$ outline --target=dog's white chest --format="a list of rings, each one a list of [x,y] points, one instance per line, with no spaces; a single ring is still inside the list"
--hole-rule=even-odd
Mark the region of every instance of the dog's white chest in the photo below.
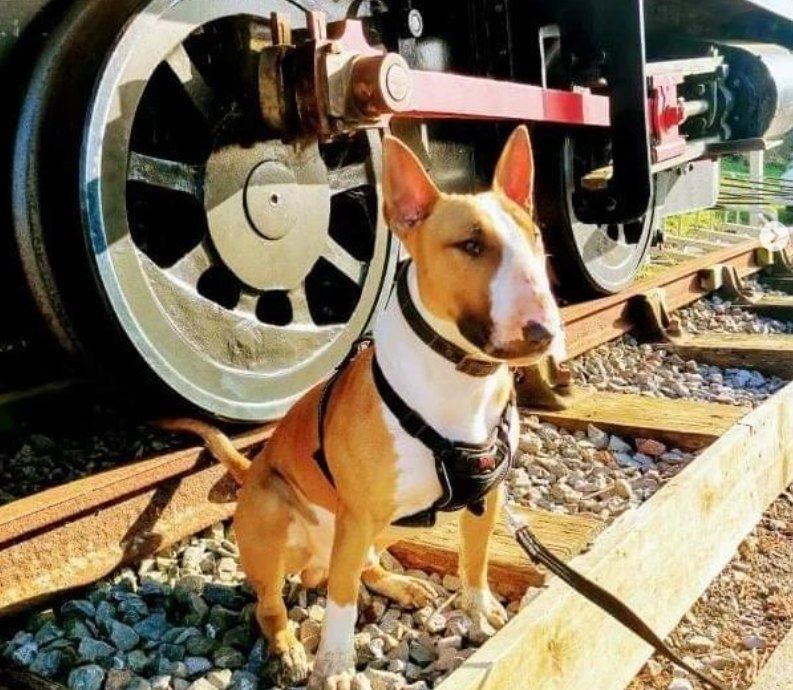
[[[425,510],[442,496],[442,488],[437,475],[433,454],[424,444],[407,434],[391,411],[381,402],[383,417],[387,427],[393,438],[396,455],[397,475],[397,483],[395,496],[396,510],[394,520]]]

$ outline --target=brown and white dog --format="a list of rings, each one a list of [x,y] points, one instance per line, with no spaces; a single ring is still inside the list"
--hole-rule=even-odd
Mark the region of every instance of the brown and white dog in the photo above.
[[[424,581],[382,569],[378,555],[407,531],[390,525],[396,520],[431,506],[442,493],[431,450],[405,432],[378,394],[372,376],[373,353],[392,388],[442,436],[476,444],[488,439],[513,391],[513,380],[507,364],[528,364],[549,351],[563,352],[560,316],[550,289],[542,238],[532,219],[533,160],[527,128],[519,127],[511,136],[498,162],[491,190],[475,195],[441,194],[411,151],[393,136],[384,139],[383,194],[387,221],[412,258],[407,278],[411,297],[421,315],[439,335],[480,359],[503,361],[487,376],[469,376],[426,345],[412,329],[393,298],[375,327],[375,346],[357,356],[338,377],[326,410],[324,446],[335,489],[312,457],[318,446],[317,419],[322,386],[316,387],[296,403],[252,463],[238,453],[216,428],[190,420],[174,420],[167,427],[200,434],[241,485],[234,523],[244,570],[258,595],[257,618],[284,683],[299,683],[308,674],[307,654],[289,626],[281,589],[286,573],[300,573],[306,587],[328,582],[327,608],[309,687],[327,690],[348,690],[362,685],[355,673],[354,635],[359,582],[406,607],[421,607],[432,601],[436,592]],[[487,496],[484,514],[478,517],[466,510],[460,514],[461,608],[499,628],[507,621],[505,611],[490,591],[486,577],[488,544],[502,496],[498,487]],[[514,452],[518,431],[517,412],[512,408],[509,437]]]

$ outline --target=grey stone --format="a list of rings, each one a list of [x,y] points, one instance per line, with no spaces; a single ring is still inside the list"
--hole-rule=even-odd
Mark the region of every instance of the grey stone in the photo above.
[[[201,636],[201,632],[198,628],[190,626],[192,627],[182,628],[178,635],[173,641],[176,644],[185,644],[191,637]]]
[[[688,679],[677,677],[679,678],[673,678],[669,685],[667,686],[668,690],[694,690],[692,683]]]
[[[194,676],[205,673],[213,668],[212,662],[207,658],[199,656],[188,656],[183,659],[184,664],[187,669],[187,676]]]
[[[142,650],[137,649],[128,653],[126,658],[128,666],[134,671],[138,673],[144,672],[151,662],[149,656]]]
[[[151,685],[152,690],[170,690],[172,678],[168,675],[158,675],[150,678],[149,681]]]
[[[235,671],[233,674],[230,690],[258,690],[259,682],[258,678],[253,674],[246,671]]]
[[[104,686],[104,690],[126,690],[127,684],[132,678],[134,674],[130,669],[112,669],[108,671]]]
[[[239,609],[247,603],[250,598],[241,593],[240,588],[216,584],[207,584],[204,588],[203,595],[206,602],[211,605],[220,605],[226,608],[233,609]]]
[[[106,628],[111,621],[115,619],[117,614],[116,608],[110,603],[106,601],[100,601],[96,606],[95,620],[103,627]]]
[[[125,624],[114,620],[110,625],[110,639],[117,648],[123,651],[130,651],[138,645],[140,641],[140,637],[137,631]]]
[[[69,674],[67,683],[70,690],[101,690],[106,675],[104,669],[94,664],[82,666],[73,669]]]
[[[436,656],[435,652],[431,649],[423,645],[416,641],[409,643],[409,659],[420,666],[425,666],[435,660]]]
[[[134,676],[128,683],[125,690],[152,690],[150,682],[147,680],[138,676]]]
[[[137,623],[133,627],[134,632],[138,634],[143,639],[151,641],[159,641],[169,628],[165,615],[162,613],[156,613],[148,616]]]
[[[213,657],[214,662],[217,667],[222,668],[236,669],[242,667],[245,663],[245,656],[237,650],[229,647],[222,646],[215,650]]]
[[[58,673],[63,659],[63,654],[61,650],[57,649],[40,650],[29,667],[31,672],[46,678],[52,678]]]
[[[184,625],[195,626],[203,624],[206,620],[209,613],[209,607],[202,597],[198,593],[190,592],[187,596],[184,605],[187,611],[183,618]]]
[[[215,670],[210,672],[206,675],[206,679],[218,690],[226,690],[231,686],[232,676],[232,671],[229,669],[222,669],[220,670]]]
[[[64,603],[60,610],[61,616],[64,618],[71,618],[73,617],[87,619],[93,618],[96,614],[96,608],[93,603],[87,600],[72,600]]]
[[[26,667],[32,664],[38,652],[38,645],[33,639],[21,645],[14,650],[11,655],[12,660],[17,664]]]
[[[64,630],[66,638],[73,640],[80,640],[88,637],[92,637],[93,633],[88,627],[86,622],[76,618],[67,620],[64,624]]]
[[[103,641],[88,637],[81,640],[78,647],[78,653],[83,661],[94,662],[112,656],[116,651],[113,646]]]
[[[612,435],[609,440],[607,448],[617,453],[626,453],[632,450],[631,446],[621,438],[615,435]]]
[[[172,661],[180,661],[184,659],[185,653],[185,649],[182,645],[168,644],[161,644],[158,650],[160,655]]]
[[[217,645],[217,643],[209,637],[199,634],[188,638],[184,643],[185,648],[188,654],[195,656],[204,656],[209,654],[214,650]]]
[[[202,678],[195,681],[188,686],[188,690],[216,690],[215,687],[207,680]]]
[[[215,605],[210,609],[208,622],[219,631],[226,631],[238,625],[240,618],[240,613],[226,608],[220,605]]]
[[[405,686],[406,682],[402,675],[388,671],[367,668],[363,673],[369,681],[373,690],[400,690]]]
[[[118,611],[127,623],[136,623],[149,614],[149,610],[148,606],[142,598],[135,596],[131,596],[120,603],[118,607]]]
[[[42,646],[61,638],[64,637],[64,631],[52,622],[45,622],[38,630],[35,634],[34,638],[37,643]]]

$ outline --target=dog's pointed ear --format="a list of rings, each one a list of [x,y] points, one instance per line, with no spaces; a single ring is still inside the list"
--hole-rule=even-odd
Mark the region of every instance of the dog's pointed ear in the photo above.
[[[385,219],[389,226],[401,237],[430,215],[432,209],[441,193],[429,177],[416,155],[400,140],[390,135],[386,135],[383,140],[383,178],[382,183]]]
[[[534,173],[533,155],[527,127],[522,124],[512,132],[500,156],[495,172],[492,186],[494,191],[502,193],[514,202],[531,211],[532,204]]]

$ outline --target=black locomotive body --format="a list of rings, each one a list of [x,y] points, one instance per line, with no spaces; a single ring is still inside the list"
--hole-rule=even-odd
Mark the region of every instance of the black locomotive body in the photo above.
[[[559,294],[577,298],[619,291],[628,285],[644,260],[665,215],[714,205],[722,155],[766,148],[793,127],[793,9],[779,0],[655,0],[310,0],[7,0],[0,11],[0,72],[4,86],[2,166],[2,284],[7,304],[2,336],[52,343],[64,360],[153,380],[204,411],[229,419],[260,420],[278,417],[295,398],[329,373],[380,311],[389,293],[398,251],[381,218],[378,181],[381,132],[388,127],[411,145],[444,189],[467,192],[484,184],[508,128],[529,120],[537,163],[537,213],[549,247]]]

